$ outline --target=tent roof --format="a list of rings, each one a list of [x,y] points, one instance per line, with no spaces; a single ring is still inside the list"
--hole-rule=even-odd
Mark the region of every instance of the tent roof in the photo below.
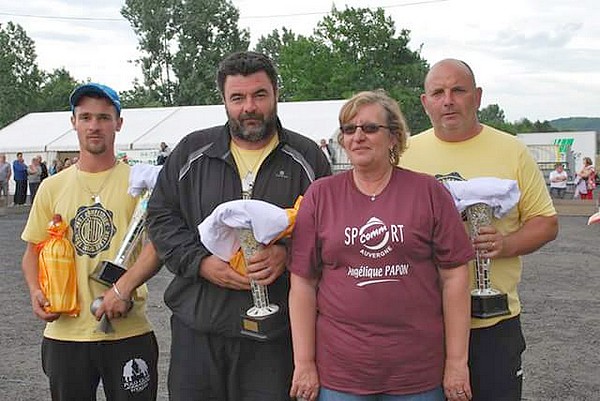
[[[50,112],[48,113],[31,113],[8,125],[0,131],[0,151],[5,153],[29,152],[33,153],[46,151],[46,145],[52,141],[59,138],[72,130],[69,118],[71,112]]]
[[[173,108],[169,118],[163,119],[156,124],[141,137],[137,140],[131,143],[130,149],[140,150],[141,149],[157,149],[162,141],[167,142],[172,147],[188,134],[196,130],[209,127],[223,124],[226,120],[226,113],[223,105],[209,105],[207,106],[189,106]],[[132,123],[127,120],[125,120],[124,125]]]
[[[284,127],[305,135],[317,142],[323,138],[327,139],[332,137],[335,133],[339,126],[338,119],[339,111],[346,100],[333,100],[329,101],[315,101],[278,103],[278,113]]]
[[[121,131],[116,136],[116,150],[133,150],[156,149],[162,140],[173,146],[189,133],[196,130],[223,124],[227,120],[224,105],[123,109],[122,114],[124,121]],[[78,151],[78,139],[71,126],[70,119],[71,111],[63,112],[37,113],[29,114],[0,130],[0,152],[14,153],[19,152]],[[285,128],[304,134],[317,142],[322,138],[329,138],[334,134],[338,124],[337,119],[339,111],[345,100],[332,100],[328,101],[278,102],[278,114]]]

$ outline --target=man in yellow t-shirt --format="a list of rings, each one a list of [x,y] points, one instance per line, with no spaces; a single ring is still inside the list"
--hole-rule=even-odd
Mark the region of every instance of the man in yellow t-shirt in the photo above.
[[[157,389],[157,369],[158,349],[156,339],[146,315],[147,288],[142,283],[158,270],[160,263],[152,243],[146,244],[136,262],[111,288],[90,279],[90,274],[101,261],[113,261],[124,238],[137,201],[127,193],[130,168],[115,159],[115,137],[122,124],[120,102],[117,93],[107,86],[91,83],[77,87],[70,97],[72,112],[71,122],[79,138],[80,156],[76,165],[42,181],[21,239],[28,243],[21,266],[29,289],[33,312],[39,318],[47,322],[42,343],[42,359],[43,369],[49,380],[52,400],[96,399],[98,384],[102,381],[107,400],[155,400]],[[49,312],[44,309],[49,303],[38,282],[38,253],[35,247],[48,238],[47,226],[57,213],[69,226],[66,237],[72,244],[74,250],[78,300],[80,312],[77,316]],[[107,332],[98,328],[98,320],[105,313],[115,331]],[[93,315],[90,305],[99,296],[104,296],[102,306]]]
[[[473,242],[475,248],[491,258],[491,286],[508,295],[510,315],[488,318],[473,318],[470,343],[469,362],[473,401],[521,400],[522,375],[521,355],[525,347],[520,321],[521,308],[517,290],[522,268],[520,256],[531,253],[556,237],[558,230],[558,219],[542,175],[526,147],[513,136],[481,124],[477,116],[483,90],[476,86],[473,72],[467,64],[459,60],[447,59],[434,64],[425,80],[425,93],[421,95],[421,101],[431,121],[433,128],[411,138],[400,163],[403,167],[432,174],[440,180],[466,180],[478,177],[493,177],[516,180],[521,193],[518,205],[502,219],[494,219],[492,226],[482,227]],[[461,392],[456,399],[467,399],[468,395]]]

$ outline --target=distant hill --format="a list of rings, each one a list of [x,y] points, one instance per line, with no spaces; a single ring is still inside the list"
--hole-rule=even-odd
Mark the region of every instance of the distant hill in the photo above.
[[[568,118],[562,118],[549,121],[552,126],[560,131],[600,131],[600,118],[580,117],[572,117]]]

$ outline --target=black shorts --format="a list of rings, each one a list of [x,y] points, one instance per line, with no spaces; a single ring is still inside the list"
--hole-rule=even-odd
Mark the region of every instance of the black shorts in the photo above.
[[[469,357],[470,380],[473,392],[473,401],[521,401],[523,371],[521,354],[525,349],[525,343],[521,328],[520,317],[517,316],[503,321],[491,327],[471,330],[470,338]]]
[[[288,334],[272,341],[261,342],[250,339],[226,337],[198,332],[190,328],[173,315],[171,319],[172,332],[171,355],[168,382],[170,401],[282,401],[289,400],[289,394],[293,364],[291,340]]]
[[[89,342],[62,341],[44,338],[42,342],[42,364],[44,372],[49,379],[52,401],[81,400],[95,400],[99,383],[101,379],[107,400],[115,401],[156,401],[158,377],[157,371],[158,347],[154,333],[150,333],[121,340]]]

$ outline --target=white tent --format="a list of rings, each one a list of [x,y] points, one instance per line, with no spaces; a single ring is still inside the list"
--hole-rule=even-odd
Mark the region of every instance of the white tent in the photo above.
[[[15,154],[16,152],[33,153],[41,153],[46,152],[46,147],[51,143],[72,131],[70,121],[70,112],[50,112],[48,113],[32,113],[25,116],[0,130],[0,153]]]
[[[171,108],[172,112],[169,117],[157,122],[151,129],[146,131],[144,135],[131,142],[128,149],[135,150],[139,150],[158,149],[160,143],[164,141],[172,148],[186,135],[196,130],[224,124],[226,121],[226,115],[224,106],[220,105],[210,105],[206,106],[190,106]],[[124,120],[124,131],[127,120]]]

